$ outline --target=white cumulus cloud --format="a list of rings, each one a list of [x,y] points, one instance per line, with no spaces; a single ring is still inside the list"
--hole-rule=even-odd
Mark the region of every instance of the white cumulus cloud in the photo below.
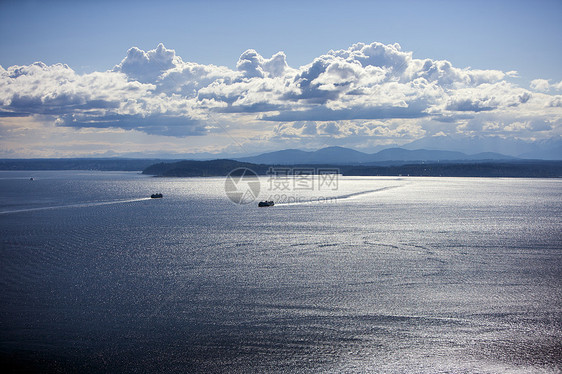
[[[79,74],[64,64],[46,65],[40,62],[25,66],[0,67],[0,118],[41,117],[57,126],[98,129],[117,128],[173,137],[202,136],[218,131],[214,118],[218,116],[232,129],[255,136],[247,141],[272,141],[290,138],[330,137],[354,143],[362,138],[367,142],[388,139],[413,139],[426,135],[481,131],[487,134],[546,137],[559,135],[562,106],[560,96],[551,93],[562,89],[562,82],[552,83],[546,79],[534,79],[528,91],[509,80],[518,73],[456,67],[450,61],[434,59],[417,59],[411,51],[403,51],[398,43],[387,45],[375,42],[370,44],[358,43],[346,49],[329,51],[303,66],[291,68],[283,51],[266,58],[251,48],[242,53],[234,69],[223,66],[207,65],[186,61],[162,44],[147,52],[133,46],[111,71]]]

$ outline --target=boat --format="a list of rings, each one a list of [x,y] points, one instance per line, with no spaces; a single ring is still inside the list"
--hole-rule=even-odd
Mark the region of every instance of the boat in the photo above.
[[[274,206],[274,201],[262,201],[258,203],[258,207],[267,207]]]
[[[163,194],[161,193],[155,193],[157,194],[153,194],[152,193],[151,198],[163,198]]]

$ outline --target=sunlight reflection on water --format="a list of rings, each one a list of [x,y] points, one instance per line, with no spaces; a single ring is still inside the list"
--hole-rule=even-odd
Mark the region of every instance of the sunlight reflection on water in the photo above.
[[[337,191],[290,191],[301,198],[336,197],[335,203],[280,204],[269,208],[233,204],[225,195],[223,178],[152,178],[129,173],[98,173],[42,172],[33,182],[1,172],[0,211],[13,213],[0,215],[1,243],[1,357],[30,366],[60,365],[73,371],[148,372],[426,372],[556,372],[560,368],[562,249],[562,186],[560,180],[439,178],[340,178]],[[157,191],[165,194],[163,199],[146,198]],[[262,191],[267,192],[267,179],[262,179]]]

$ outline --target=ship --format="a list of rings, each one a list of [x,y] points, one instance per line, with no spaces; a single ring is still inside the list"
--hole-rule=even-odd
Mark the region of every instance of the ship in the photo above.
[[[152,193],[151,198],[163,198],[163,194],[161,193],[155,193],[157,194],[153,194]]]
[[[267,207],[274,206],[274,201],[262,201],[258,203],[258,207]]]

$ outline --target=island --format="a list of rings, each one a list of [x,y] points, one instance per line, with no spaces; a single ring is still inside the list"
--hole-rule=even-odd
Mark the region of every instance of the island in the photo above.
[[[447,177],[515,177],[538,178],[562,178],[562,161],[536,160],[524,160],[493,162],[437,162],[427,163],[423,162],[394,165],[340,165],[328,164],[324,165],[312,164],[276,165],[256,164],[231,160],[210,160],[208,161],[195,161],[161,162],[150,166],[143,170],[143,174],[161,177],[214,177],[225,176],[234,170],[240,168],[250,169],[258,175],[268,175],[272,168],[327,170],[337,170],[342,176],[416,176]]]

